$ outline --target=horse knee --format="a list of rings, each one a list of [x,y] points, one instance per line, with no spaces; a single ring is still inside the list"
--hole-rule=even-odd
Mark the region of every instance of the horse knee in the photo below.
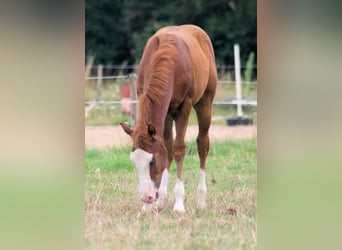
[[[183,159],[185,155],[185,149],[186,149],[185,145],[177,145],[173,147],[173,151],[174,159],[177,161]]]

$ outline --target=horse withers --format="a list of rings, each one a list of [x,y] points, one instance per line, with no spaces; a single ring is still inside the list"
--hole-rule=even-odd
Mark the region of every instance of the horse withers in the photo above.
[[[192,106],[196,110],[199,129],[197,144],[200,161],[199,183],[197,189],[197,207],[203,210],[206,206],[206,200],[207,190],[205,178],[205,171],[206,159],[209,149],[209,140],[208,131],[211,123],[212,111],[212,103],[216,92],[217,80],[217,74],[212,44],[207,34],[199,27],[193,25],[167,26],[158,31],[147,41],[139,67],[137,82],[138,105],[137,112],[137,120],[134,129],[121,122],[122,129],[133,139],[133,145],[130,157],[137,169],[139,180],[139,192],[140,198],[143,202],[143,210],[150,210],[153,202],[157,201],[158,208],[162,209],[167,196],[167,188],[170,164],[174,158],[178,172],[174,189],[175,198],[174,211],[185,212],[184,203],[184,188],[182,174],[182,168],[185,155],[185,145],[184,141],[188,120]],[[175,121],[176,135],[174,140],[172,129]]]

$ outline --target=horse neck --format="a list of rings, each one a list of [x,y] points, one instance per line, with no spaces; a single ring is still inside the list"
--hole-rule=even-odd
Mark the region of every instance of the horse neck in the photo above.
[[[145,75],[150,75],[149,79],[146,79],[144,83],[143,82],[144,88],[143,94],[139,98],[139,106],[140,106],[138,114],[138,119],[142,122],[154,125],[157,129],[157,134],[161,136],[163,135],[164,123],[171,99],[173,92],[173,88],[175,76],[175,60],[177,52],[173,44],[166,43],[156,52],[151,62],[151,67],[141,74]]]
[[[146,127],[146,124],[150,124],[154,126],[156,129],[157,134],[161,137],[163,136],[164,127],[164,123],[167,113],[171,97],[169,94],[166,95],[160,98],[160,100],[151,100],[149,96],[145,94],[143,94],[139,99],[139,106],[137,120],[137,126],[140,127]]]

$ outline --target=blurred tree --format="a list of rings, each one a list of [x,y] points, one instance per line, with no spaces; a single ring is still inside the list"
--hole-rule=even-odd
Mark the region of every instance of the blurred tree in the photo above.
[[[162,0],[86,0],[86,55],[91,54],[96,54],[95,62],[120,64],[125,61],[129,63],[138,63],[147,40],[155,31],[161,27],[169,25],[177,25],[189,23],[198,25],[204,29],[212,39],[216,56],[216,60],[218,64],[233,64],[233,47],[234,43],[240,43],[241,57],[242,65],[246,62],[250,52],[256,52],[256,0],[250,0],[239,1],[235,0],[176,0],[172,1]]]
[[[127,60],[132,62],[132,55],[130,55],[129,48],[134,45],[129,43],[129,37],[123,28],[125,20],[123,14],[123,6],[120,0],[112,1],[114,0],[86,0],[85,9],[85,38],[86,56],[91,55],[95,55],[95,64],[101,63],[106,64],[117,64]]]

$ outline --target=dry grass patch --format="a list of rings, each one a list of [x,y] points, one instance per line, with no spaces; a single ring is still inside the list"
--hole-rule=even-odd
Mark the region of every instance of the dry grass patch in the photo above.
[[[112,149],[105,151],[86,151],[86,195],[85,199],[86,213],[85,221],[86,225],[85,237],[86,241],[86,249],[256,249],[256,139],[236,142],[214,143],[212,150],[208,158],[207,175],[208,196],[207,201],[207,210],[201,211],[196,209],[196,191],[198,175],[198,162],[195,150],[195,143],[188,144],[188,153],[184,165],[184,181],[186,196],[186,214],[177,214],[172,211],[174,199],[173,190],[175,182],[175,170],[173,165],[170,177],[167,202],[165,208],[160,214],[155,212],[147,214],[141,213],[141,204],[137,199],[138,182],[136,174],[128,158],[129,149]]]

